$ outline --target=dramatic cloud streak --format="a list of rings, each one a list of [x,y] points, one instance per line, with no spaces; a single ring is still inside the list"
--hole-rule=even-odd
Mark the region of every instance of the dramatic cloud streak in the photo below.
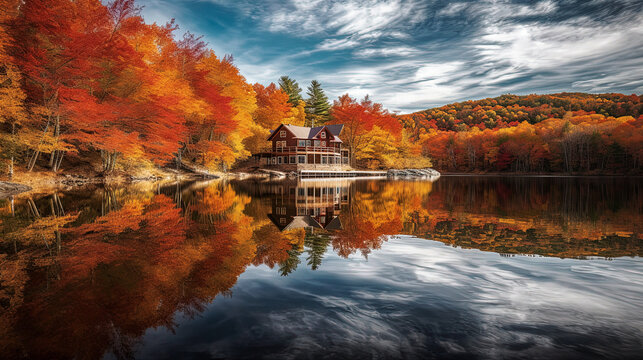
[[[573,0],[515,1],[492,0],[467,2],[358,0],[342,1],[303,0],[279,1],[220,0],[175,2],[168,0],[144,0],[144,13],[151,21],[162,21],[174,17],[189,31],[205,34],[206,38],[218,53],[233,53],[237,63],[249,80],[265,83],[275,81],[279,75],[286,74],[296,78],[303,84],[318,78],[333,97],[348,92],[355,96],[369,95],[394,110],[407,112],[455,101],[513,93],[572,91],[641,93],[643,89],[643,4],[639,1],[577,1]]]

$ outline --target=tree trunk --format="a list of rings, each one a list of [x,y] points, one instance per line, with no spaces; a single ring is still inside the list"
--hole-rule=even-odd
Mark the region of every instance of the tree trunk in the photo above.
[[[63,158],[65,152],[61,151],[57,151],[58,155],[58,157],[54,163],[53,171],[57,173],[60,168]]]
[[[111,173],[114,170],[116,161],[117,161],[118,153],[115,151],[114,150],[111,156],[109,172]]]
[[[13,179],[14,171],[14,164],[15,144],[15,121],[12,125],[11,136],[13,144],[12,145],[10,160],[8,175],[10,180]]]
[[[54,169],[55,159],[57,150],[53,150],[50,155],[49,166],[52,170]]]
[[[57,157],[59,156],[60,151],[58,150],[53,150],[50,157],[49,166],[52,171],[56,172],[56,166],[58,161]],[[60,134],[60,116],[58,113],[56,116],[54,128],[54,136],[56,144],[58,143],[58,139]]]
[[[39,150],[35,150],[29,161],[28,166],[28,170],[30,173],[33,169],[37,161],[40,152]]]

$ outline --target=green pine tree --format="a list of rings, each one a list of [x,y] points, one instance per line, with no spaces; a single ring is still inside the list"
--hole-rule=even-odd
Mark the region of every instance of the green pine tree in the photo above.
[[[296,80],[292,79],[287,76],[282,76],[278,82],[281,89],[288,94],[289,98],[288,102],[295,107],[299,104],[299,102],[302,98],[301,94],[302,90],[299,86]]]
[[[306,260],[308,265],[311,266],[311,270],[317,270],[321,264],[325,253],[327,248],[330,243],[331,239],[328,234],[316,233],[312,229],[306,231],[306,234],[304,242],[308,256]]]
[[[293,246],[291,250],[287,250],[288,258],[284,261],[279,263],[279,272],[281,276],[286,276],[295,271],[298,266],[300,262],[299,256],[303,253]]]
[[[319,82],[315,80],[312,80],[310,85],[307,89],[308,98],[306,101],[306,121],[312,127],[325,124],[329,119],[329,111],[331,106]]]

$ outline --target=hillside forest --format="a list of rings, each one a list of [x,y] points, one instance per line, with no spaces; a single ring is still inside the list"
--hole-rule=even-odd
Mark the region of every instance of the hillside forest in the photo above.
[[[0,174],[12,177],[16,172],[47,171],[53,172],[136,173],[150,169],[176,166],[187,163],[214,171],[227,171],[267,147],[268,132],[282,123],[305,126],[340,123],[345,125],[341,138],[352,153],[352,165],[359,168],[428,167],[454,172],[497,172],[640,173],[643,154],[643,108],[640,95],[563,93],[550,95],[502,96],[497,98],[463,102],[405,115],[394,114],[369,98],[357,99],[346,94],[330,102],[320,83],[314,80],[304,89],[290,76],[283,76],[274,84],[250,84],[236,67],[232,55],[219,56],[197,35],[180,31],[174,20],[166,24],[146,24],[135,0],[115,0],[104,5],[100,0],[0,0]]]

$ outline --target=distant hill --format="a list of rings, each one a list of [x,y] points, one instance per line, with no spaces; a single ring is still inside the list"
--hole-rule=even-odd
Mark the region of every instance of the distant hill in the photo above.
[[[563,118],[566,113],[582,111],[616,117],[629,116],[637,118],[643,114],[643,95],[627,95],[615,93],[599,94],[577,93],[559,93],[546,95],[530,95],[522,96],[508,94],[493,98],[461,102],[398,116],[407,129],[413,129],[416,136],[430,129],[452,131],[465,131],[472,127],[496,129],[515,126],[526,120],[529,124],[535,124],[549,118]]]

